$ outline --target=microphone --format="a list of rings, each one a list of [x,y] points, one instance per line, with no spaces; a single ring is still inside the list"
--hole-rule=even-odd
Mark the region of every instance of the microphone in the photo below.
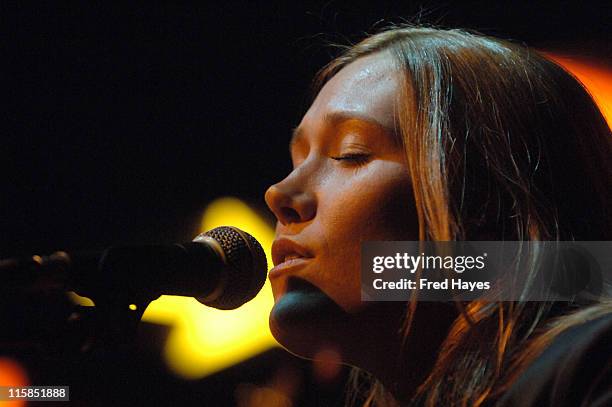
[[[30,291],[33,287],[62,288],[74,291],[80,295],[103,301],[120,299],[139,301],[151,301],[162,295],[177,295],[194,297],[205,305],[224,310],[235,309],[254,298],[264,284],[267,273],[267,261],[261,245],[249,234],[237,228],[224,226],[200,234],[191,242],[169,245],[113,246],[100,253],[74,253],[58,252],[46,257],[34,256],[26,261],[0,260],[0,268],[5,282],[19,283],[22,287],[24,280],[28,280]]]
[[[198,301],[206,305],[219,309],[234,309],[239,307],[254,298],[262,288],[266,280],[268,267],[265,254],[261,245],[253,236],[235,227],[218,227],[197,236],[193,241],[202,244],[207,244],[219,249],[225,266],[219,280],[212,293],[204,297],[200,296],[195,296]]]

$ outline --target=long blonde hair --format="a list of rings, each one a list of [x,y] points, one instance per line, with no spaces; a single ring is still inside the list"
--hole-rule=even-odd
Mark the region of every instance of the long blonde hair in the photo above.
[[[349,48],[320,72],[315,81],[315,90],[320,89],[334,74],[357,58],[383,51],[391,53],[403,75],[403,86],[398,91],[397,133],[404,148],[412,182],[422,240],[611,240],[612,168],[611,164],[612,140],[610,129],[586,90],[571,74],[533,50],[505,41],[463,31],[404,26],[387,29]],[[580,309],[568,303],[538,302],[488,302],[457,303],[461,312],[441,347],[438,359],[426,380],[419,387],[414,399],[429,405],[477,405],[495,399],[558,334],[569,327],[612,311],[610,304],[603,303]],[[366,400],[367,405],[392,405],[392,400],[375,381]],[[408,305],[404,335],[408,335],[417,304],[412,300]]]

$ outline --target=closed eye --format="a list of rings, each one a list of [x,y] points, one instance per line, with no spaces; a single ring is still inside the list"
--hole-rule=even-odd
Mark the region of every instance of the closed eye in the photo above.
[[[334,160],[347,163],[348,164],[361,165],[365,164],[370,160],[371,156],[370,154],[358,153],[350,153],[342,155],[333,157],[330,157]]]

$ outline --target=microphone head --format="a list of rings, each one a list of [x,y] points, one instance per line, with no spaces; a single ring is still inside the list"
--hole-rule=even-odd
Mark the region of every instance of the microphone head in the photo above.
[[[219,244],[224,254],[226,266],[226,279],[223,290],[219,296],[210,301],[199,301],[206,305],[219,309],[229,310],[237,308],[254,298],[264,285],[267,275],[267,263],[265,254],[259,242],[251,235],[235,227],[221,226],[201,234],[193,240],[195,241],[212,238]]]

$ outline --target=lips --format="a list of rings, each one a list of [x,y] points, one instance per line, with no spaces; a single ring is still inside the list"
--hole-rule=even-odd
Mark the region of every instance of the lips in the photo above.
[[[275,240],[272,246],[272,256],[274,265],[278,266],[284,263],[294,262],[305,259],[311,258],[313,257],[309,250],[300,245],[294,241],[286,238],[281,238],[276,240]]]

